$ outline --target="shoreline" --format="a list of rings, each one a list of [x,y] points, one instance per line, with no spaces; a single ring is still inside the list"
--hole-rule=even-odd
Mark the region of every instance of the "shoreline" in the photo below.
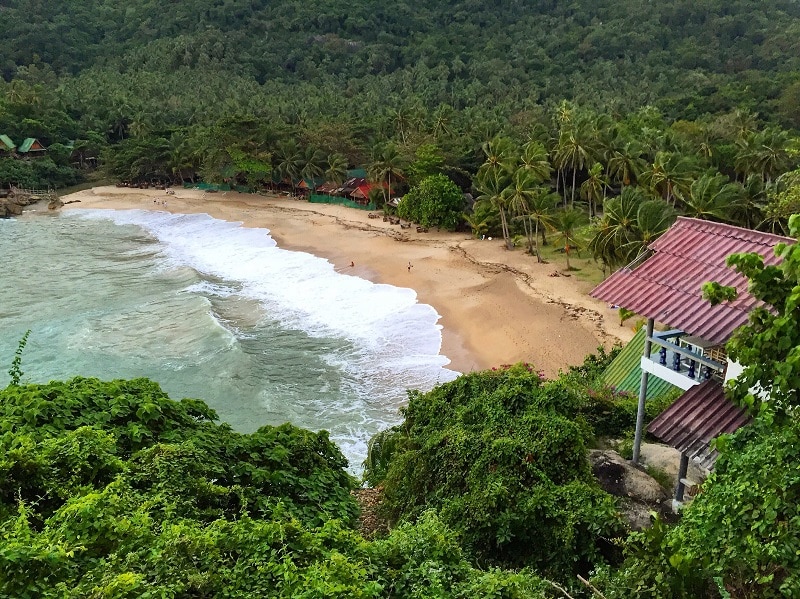
[[[477,240],[464,233],[431,232],[419,233],[368,216],[368,212],[331,204],[312,204],[275,195],[244,194],[236,192],[209,193],[194,189],[174,188],[174,195],[166,195],[163,190],[120,188],[108,186],[73,193],[61,199],[74,202],[62,209],[132,209],[168,211],[175,213],[204,213],[219,219],[268,230],[280,248],[306,252],[329,260],[340,274],[358,276],[376,283],[414,289],[418,302],[430,305],[439,313],[442,330],[441,354],[450,360],[449,368],[464,373],[521,361],[530,363],[550,377],[572,365],[579,364],[601,344],[607,349],[634,336],[630,328],[618,326],[616,311],[587,295],[592,286],[573,277],[551,277],[560,265],[538,263],[522,252],[505,251],[502,242]]]

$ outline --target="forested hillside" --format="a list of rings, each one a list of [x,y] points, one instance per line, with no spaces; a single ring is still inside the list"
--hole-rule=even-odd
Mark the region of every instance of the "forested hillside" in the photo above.
[[[0,132],[16,142],[35,137],[48,147],[47,157],[26,161],[0,149],[0,186],[63,187],[95,175],[95,168],[114,179],[135,182],[223,182],[258,189],[280,183],[295,188],[300,179],[342,181],[348,167],[366,166],[371,179],[420,204],[400,210],[406,218],[425,224],[472,228],[474,234],[502,235],[509,248],[526,241],[530,254],[539,254],[535,233],[557,230],[564,248],[587,245],[605,268],[625,263],[667,227],[678,213],[785,233],[788,215],[800,210],[800,140],[800,6],[796,1],[707,0],[652,3],[646,0],[446,2],[319,1],[196,0],[192,2],[12,0],[1,7],[5,41],[0,50]],[[479,201],[474,207],[451,202],[446,214],[429,214],[440,187],[414,188],[431,175],[444,175]]]
[[[58,74],[78,77],[66,87],[90,106],[105,92],[132,91],[131,107],[152,107],[150,100],[172,98],[163,117],[172,124],[182,123],[219,108],[218,100],[244,101],[260,85],[278,86],[268,91],[285,93],[290,85],[297,117],[307,111],[357,115],[374,114],[379,106],[432,108],[444,103],[458,110],[478,106],[506,117],[541,103],[570,99],[599,108],[625,111],[652,103],[671,117],[692,118],[740,107],[789,121],[797,116],[779,108],[800,70],[798,46],[800,6],[794,1],[710,0],[653,3],[645,0],[556,2],[515,0],[429,2],[413,0],[388,4],[372,0],[299,2],[295,0],[201,0],[160,3],[144,0],[121,3],[110,0],[11,0],[2,8],[4,43],[0,53],[0,71],[6,81],[13,78],[19,65],[46,64]],[[171,96],[153,95],[157,78],[170,78]]]

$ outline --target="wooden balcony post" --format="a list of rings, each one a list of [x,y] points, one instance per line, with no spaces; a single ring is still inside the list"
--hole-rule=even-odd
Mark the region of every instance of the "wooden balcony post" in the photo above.
[[[647,386],[649,373],[646,370],[642,369],[637,411],[635,435],[633,449],[632,461],[635,465],[639,463],[640,449],[643,431],[645,412],[645,402],[647,394]],[[654,322],[654,318],[649,318],[647,322],[646,335],[644,346],[643,355],[646,359],[650,359]]]

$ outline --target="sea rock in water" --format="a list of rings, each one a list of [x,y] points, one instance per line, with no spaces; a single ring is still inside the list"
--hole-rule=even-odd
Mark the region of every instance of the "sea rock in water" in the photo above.
[[[667,494],[657,481],[612,450],[590,450],[589,457],[593,474],[604,490],[620,499],[621,512],[632,529],[640,530],[649,526],[651,522],[650,516],[653,511],[665,515]]]
[[[27,199],[23,199],[16,196],[10,196],[5,198],[0,198],[0,218],[6,218],[21,215],[23,211],[24,206],[28,205]]]

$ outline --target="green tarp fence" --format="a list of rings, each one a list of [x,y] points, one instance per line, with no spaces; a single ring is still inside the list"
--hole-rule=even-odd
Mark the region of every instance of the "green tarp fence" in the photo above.
[[[355,201],[342,197],[322,195],[312,194],[309,198],[309,202],[323,204],[335,204],[363,210],[376,210],[376,207],[374,203],[370,203],[366,205],[356,203]]]

